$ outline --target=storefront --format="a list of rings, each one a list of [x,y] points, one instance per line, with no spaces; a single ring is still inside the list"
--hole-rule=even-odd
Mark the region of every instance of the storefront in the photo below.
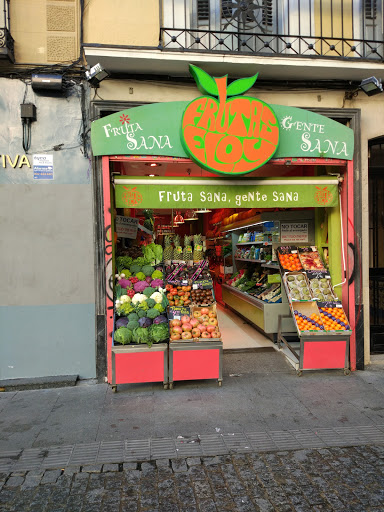
[[[354,262],[347,245],[354,242],[354,190],[353,169],[354,135],[351,129],[329,118],[306,110],[279,105],[270,105],[255,98],[242,96],[254,83],[255,77],[238,80],[227,86],[226,78],[214,79],[192,65],[191,72],[204,96],[193,100],[151,104],[128,109],[92,123],[92,146],[94,155],[101,157],[104,204],[107,332],[107,380],[113,384],[150,381],[170,382],[198,378],[215,378],[221,383],[221,355],[229,335],[221,326],[226,310],[242,317],[274,342],[296,337],[299,341],[297,371],[323,368],[356,369],[355,310],[355,290],[347,275]],[[146,281],[154,294],[163,294],[155,317],[147,319],[134,296],[146,291]],[[169,330],[161,339],[150,339],[150,349],[141,343],[138,335],[161,330],[153,327],[157,316],[162,316]],[[121,317],[140,314],[140,330],[123,341],[115,332],[129,324]],[[195,312],[201,326],[204,313],[213,317],[210,337],[202,326],[200,334],[189,324]],[[121,217],[145,234],[133,239],[121,234]],[[145,256],[146,251],[138,252],[137,240],[145,246],[154,243],[162,248],[163,257]],[[118,257],[130,257],[133,269],[119,268]],[[142,221],[153,209],[152,230]],[[178,316],[188,317],[186,330],[180,325]],[[127,297],[126,314],[122,313],[121,297]],[[184,228],[175,227],[175,220],[182,218]],[[115,238],[116,220],[120,226]],[[173,287],[178,299],[172,300]]]

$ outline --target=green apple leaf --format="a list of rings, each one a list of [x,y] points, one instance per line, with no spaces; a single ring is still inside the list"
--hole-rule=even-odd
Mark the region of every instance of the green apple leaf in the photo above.
[[[227,91],[227,97],[233,96],[240,95],[244,93],[252,87],[256,81],[258,76],[258,72],[257,74],[251,77],[239,79],[233,82],[228,86]]]
[[[195,81],[200,92],[212,96],[218,97],[219,94],[217,85],[214,79],[207,73],[203,70],[191,64],[189,66],[189,70]]]

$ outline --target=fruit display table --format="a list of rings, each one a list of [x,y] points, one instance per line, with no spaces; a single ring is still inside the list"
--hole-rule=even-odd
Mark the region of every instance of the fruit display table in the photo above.
[[[116,393],[118,384],[144,383],[151,382],[163,382],[164,389],[168,389],[168,343],[153,344],[151,348],[146,344],[141,344],[118,346],[112,346],[112,390]]]
[[[176,341],[169,344],[169,389],[173,389],[173,385],[174,381],[179,381],[209,379],[217,379],[219,387],[222,385],[222,367],[223,345],[222,341]]]

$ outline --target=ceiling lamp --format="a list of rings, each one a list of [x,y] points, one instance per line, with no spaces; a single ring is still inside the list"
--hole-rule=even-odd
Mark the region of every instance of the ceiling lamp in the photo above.
[[[194,210],[187,210],[185,214],[184,215],[184,220],[185,222],[190,221],[198,220],[198,218]]]
[[[194,211],[196,212],[194,213],[208,213],[212,211],[213,210],[210,210],[206,208],[202,208]]]
[[[361,85],[360,83],[359,88],[364,91],[363,92],[369,96],[372,96],[383,92],[383,87],[381,82],[382,81],[373,76],[372,77],[362,80]]]
[[[184,219],[182,215],[181,216],[181,212],[177,212],[176,216],[174,218],[174,224],[182,224],[184,223]]]

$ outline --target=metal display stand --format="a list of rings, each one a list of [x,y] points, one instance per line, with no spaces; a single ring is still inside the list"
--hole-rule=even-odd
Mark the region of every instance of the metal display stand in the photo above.
[[[222,341],[182,342],[175,341],[170,343],[169,348],[169,389],[173,389],[173,385],[174,381],[217,379],[219,386],[222,386],[222,367],[223,345]]]
[[[168,389],[168,343],[158,343],[149,347],[145,344],[126,345],[118,346],[112,346],[112,390],[116,393],[118,384],[144,383],[151,382],[163,382],[164,389]]]

